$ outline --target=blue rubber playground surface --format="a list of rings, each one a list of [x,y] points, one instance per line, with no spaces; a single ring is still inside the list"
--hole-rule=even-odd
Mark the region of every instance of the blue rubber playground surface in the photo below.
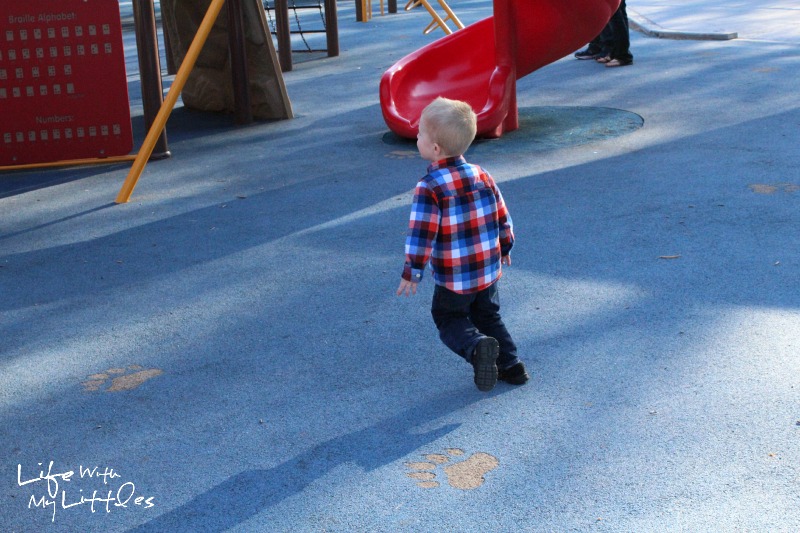
[[[340,57],[300,57],[285,78],[296,119],[237,127],[231,118],[176,108],[167,126],[172,158],[147,164],[129,204],[114,204],[129,164],[0,173],[0,531],[27,532],[794,532],[800,530],[800,251],[796,243],[800,217],[800,100],[800,5],[796,2],[644,1],[629,4],[630,19],[652,33],[631,32],[634,66],[612,69],[567,57],[518,81],[521,128],[497,140],[476,142],[466,156],[494,174],[514,219],[517,243],[500,285],[504,317],[532,376],[521,388],[501,383],[488,394],[474,388],[470,367],[440,344],[429,313],[432,281],[426,278],[415,298],[396,297],[411,191],[426,169],[413,144],[388,135],[377,100],[379,78],[395,61],[439,35],[422,35],[429,16],[419,9],[380,17],[358,24],[352,2],[339,3]],[[136,142],[144,138],[134,36],[125,29]],[[450,3],[466,24],[491,14],[491,1]]]

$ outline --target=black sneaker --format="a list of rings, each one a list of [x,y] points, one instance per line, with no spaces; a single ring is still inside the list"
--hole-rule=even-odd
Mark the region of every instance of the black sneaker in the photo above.
[[[498,371],[498,380],[504,381],[510,384],[517,385],[521,385],[525,383],[529,380],[529,376],[526,371],[524,364],[521,361],[510,368]]]
[[[574,55],[575,58],[579,60],[586,60],[595,59],[604,55],[599,51],[594,51],[589,48],[586,49],[578,52],[577,51]]]
[[[489,391],[493,389],[497,381],[498,373],[498,369],[496,365],[496,360],[499,355],[499,344],[497,340],[491,337],[485,337],[478,342],[475,348],[471,361],[474,369],[474,381],[478,389],[482,391]]]

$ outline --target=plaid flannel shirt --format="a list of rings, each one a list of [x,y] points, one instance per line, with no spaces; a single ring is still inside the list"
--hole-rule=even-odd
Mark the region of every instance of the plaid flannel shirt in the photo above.
[[[406,262],[402,276],[405,280],[417,282],[422,280],[425,265],[430,261],[435,283],[458,293],[477,292],[494,283],[501,275],[501,257],[509,253],[514,243],[513,224],[502,196],[492,177],[479,166],[467,163],[463,155],[438,161],[428,167],[428,174],[419,181],[415,190],[405,248]]]

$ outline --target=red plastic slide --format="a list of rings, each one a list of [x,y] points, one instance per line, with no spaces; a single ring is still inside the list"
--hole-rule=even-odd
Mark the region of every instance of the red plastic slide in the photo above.
[[[380,85],[380,100],[384,119],[391,130],[402,137],[413,138],[417,135],[419,117],[423,108],[438,96],[467,101],[478,115],[478,135],[482,137],[499,137],[503,132],[517,130],[516,80],[577,50],[598,35],[618,7],[620,0],[494,0],[494,15],[444,37],[416,51],[400,60],[383,75]]]

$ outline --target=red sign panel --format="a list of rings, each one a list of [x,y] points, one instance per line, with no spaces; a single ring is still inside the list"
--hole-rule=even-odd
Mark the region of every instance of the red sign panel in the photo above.
[[[86,158],[99,158],[130,153],[133,143],[123,44],[118,0],[0,0],[0,165],[14,165]]]

